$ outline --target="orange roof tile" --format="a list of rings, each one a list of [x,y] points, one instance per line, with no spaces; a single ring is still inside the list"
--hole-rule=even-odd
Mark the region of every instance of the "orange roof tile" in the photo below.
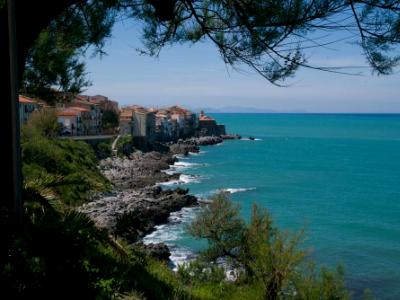
[[[77,116],[79,113],[80,112],[76,110],[62,109],[64,110],[57,111],[57,116]]]
[[[132,116],[132,111],[121,111],[120,114],[120,118],[131,118]]]
[[[208,116],[202,115],[204,116],[200,116],[199,119],[201,121],[214,121],[216,120]]]
[[[68,109],[74,110],[82,112],[90,112],[90,110],[85,108],[74,106],[70,106],[72,107],[68,107]]]
[[[89,99],[89,97],[84,95],[77,95],[75,98],[82,101],[86,101],[86,103]]]
[[[38,104],[38,100],[31,98],[21,95],[19,95],[19,102],[21,103],[25,103]]]

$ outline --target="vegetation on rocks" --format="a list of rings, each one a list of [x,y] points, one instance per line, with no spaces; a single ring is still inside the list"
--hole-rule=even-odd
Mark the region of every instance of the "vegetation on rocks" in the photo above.
[[[44,110],[45,111],[36,112],[29,121],[22,129],[21,147],[22,153],[24,184],[26,188],[33,188],[37,190],[44,196],[61,200],[64,205],[70,206],[74,206],[83,202],[94,192],[110,190],[110,184],[106,178],[101,174],[97,167],[97,160],[93,150],[87,143],[64,139],[59,139],[54,136],[58,126],[56,118],[53,112]]]
[[[102,143],[95,144],[93,147],[95,152],[98,159],[104,159],[111,156],[112,154],[111,143],[110,143],[100,142]]]
[[[117,151],[117,154],[120,156],[127,156],[134,152],[133,139],[134,138],[130,135],[121,136],[117,143],[116,147]]]
[[[103,129],[108,129],[117,127],[119,124],[119,116],[117,112],[113,110],[104,110],[102,114],[102,125]]]
[[[232,270],[235,283],[244,287],[250,285],[254,287],[253,298],[244,297],[243,299],[349,299],[349,294],[344,285],[343,271],[340,267],[334,272],[323,269],[318,273],[312,264],[306,260],[307,252],[301,249],[302,233],[296,234],[281,231],[273,225],[272,219],[266,210],[254,205],[250,222],[246,223],[239,215],[239,206],[234,204],[228,199],[226,194],[222,193],[215,196],[212,201],[196,218],[188,228],[188,232],[197,238],[206,239],[209,247],[200,256],[199,260],[180,268],[178,274],[184,281],[197,286],[218,281],[223,282],[221,278],[225,268]],[[224,262],[224,267],[217,264],[222,258]]]

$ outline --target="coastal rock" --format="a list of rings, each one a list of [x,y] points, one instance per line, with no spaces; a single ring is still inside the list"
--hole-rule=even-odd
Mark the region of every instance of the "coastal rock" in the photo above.
[[[134,242],[153,230],[156,225],[167,222],[170,213],[186,207],[199,204],[197,198],[189,194],[187,189],[178,188],[173,190],[163,190],[158,183],[179,179],[180,173],[170,174],[165,171],[176,161],[175,154],[186,154],[199,151],[199,146],[219,144],[224,140],[220,137],[212,136],[200,137],[180,140],[176,143],[167,145],[169,152],[147,152],[135,151],[127,157],[111,157],[101,160],[98,167],[105,177],[113,183],[114,187],[113,192],[97,195],[92,201],[81,206],[79,210],[92,218],[99,226],[109,229],[111,233],[119,235],[129,241]]]
[[[199,148],[195,143],[191,144],[181,143],[175,143],[177,144],[172,144],[170,147],[170,151],[172,154],[179,155],[187,155],[190,153],[188,152],[198,153],[200,149]]]
[[[181,145],[196,146],[200,146],[213,145],[218,144],[223,142],[223,139],[219,136],[202,136],[198,137],[193,137],[188,139],[182,140],[178,140],[177,145]]]
[[[177,154],[180,155],[188,155],[190,151],[191,152],[194,153],[198,153],[200,150],[199,146],[214,145],[223,142],[223,138],[218,136],[203,136],[199,137],[194,137],[186,139],[181,139],[179,140],[175,143],[170,144],[169,149],[170,147],[170,152],[175,155]]]
[[[197,203],[197,197],[188,194],[188,189],[163,190],[158,187],[148,188],[137,190],[124,190],[109,196],[101,197],[89,203],[83,205],[78,209],[92,218],[99,226],[107,228],[113,233],[121,236],[132,242],[153,230],[154,226],[160,224],[165,223],[168,219],[170,213],[181,209],[181,208],[193,205]]]
[[[147,255],[162,261],[168,261],[171,254],[169,249],[168,246],[163,243],[152,243],[148,244],[138,243],[135,246],[144,251]]]
[[[106,178],[110,180],[116,187],[124,189],[141,188],[148,186],[155,185],[156,183],[169,181],[178,179],[180,174],[169,174],[160,171],[168,169],[170,165],[174,163],[176,159],[174,158],[172,154],[168,153],[151,152],[145,153],[138,151],[133,153],[128,157],[121,158],[121,157],[108,158],[99,162],[99,167]]]
[[[221,138],[224,140],[241,139],[242,137],[240,135],[236,134],[228,134],[224,135],[221,135]]]
[[[209,145],[213,145],[218,144],[223,142],[223,140],[221,137],[217,136],[201,136],[203,137],[196,138],[197,144],[198,145],[204,146]]]

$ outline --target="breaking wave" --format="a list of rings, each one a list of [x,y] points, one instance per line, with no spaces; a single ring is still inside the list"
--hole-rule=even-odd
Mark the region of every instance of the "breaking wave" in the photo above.
[[[195,207],[185,207],[178,211],[171,213],[166,224],[156,226],[154,231],[143,238],[143,244],[158,243],[165,243],[168,247],[171,253],[170,260],[170,267],[176,271],[179,265],[185,262],[187,262],[197,257],[195,252],[186,247],[181,246],[177,244],[184,235],[185,233],[185,224],[189,224],[196,214],[201,208],[197,206]]]
[[[181,174],[179,178],[179,179],[169,181],[165,182],[158,183],[157,185],[164,186],[170,186],[183,184],[196,183],[200,183],[201,181],[201,177],[199,176],[190,175],[186,174]]]
[[[263,139],[257,138],[252,139],[248,138],[242,138],[239,140],[250,141],[260,141]]]
[[[178,161],[171,165],[170,164],[170,168],[166,170],[164,170],[164,172],[171,175],[172,174],[182,173],[184,171],[191,168],[195,168],[199,167],[206,166],[206,164],[192,163],[184,161]]]
[[[232,194],[236,193],[243,192],[251,191],[257,189],[254,187],[250,187],[252,188],[226,188],[218,190],[220,191]]]

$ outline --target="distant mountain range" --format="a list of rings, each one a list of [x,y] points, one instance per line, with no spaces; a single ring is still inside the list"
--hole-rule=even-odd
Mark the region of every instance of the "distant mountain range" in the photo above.
[[[234,106],[230,106],[228,107],[214,108],[210,107],[198,108],[191,108],[194,112],[198,113],[202,110],[206,113],[308,113],[306,112],[308,111],[304,110],[280,111],[263,108],[247,107]]]

